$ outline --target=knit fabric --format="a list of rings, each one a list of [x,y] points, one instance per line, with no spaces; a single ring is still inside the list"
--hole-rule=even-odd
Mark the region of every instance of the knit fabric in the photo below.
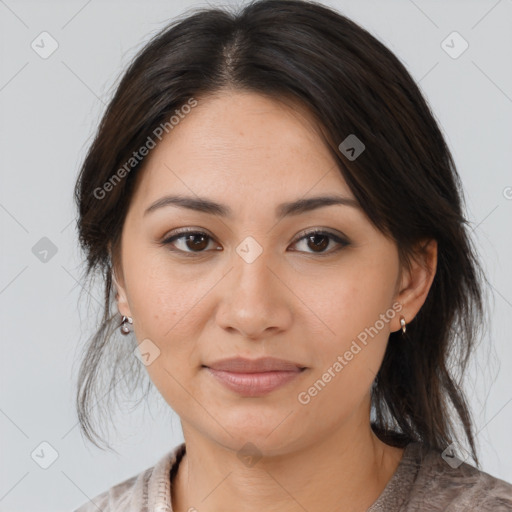
[[[394,474],[378,498],[366,512],[512,512],[512,484],[496,478],[465,463],[453,467],[445,461],[439,452],[425,449],[421,443],[411,443],[406,446],[401,460]],[[73,512],[172,512],[171,489],[171,481],[186,450],[184,442],[169,452],[152,467],[112,487],[81,506]]]

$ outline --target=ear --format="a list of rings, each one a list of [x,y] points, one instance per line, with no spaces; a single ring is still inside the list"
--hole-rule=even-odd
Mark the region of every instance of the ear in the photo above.
[[[122,269],[120,267],[117,263],[118,262],[113,260],[111,255],[112,280],[116,291],[116,296],[117,308],[120,314],[128,317],[132,317],[131,311],[129,306]]]
[[[391,323],[391,331],[397,331],[401,328],[400,321],[400,317],[403,316],[407,325],[411,322],[420,310],[426,299],[434,278],[437,266],[437,241],[432,239],[422,241],[417,245],[411,258],[408,266],[402,269],[395,298],[402,306],[399,316],[397,314]]]

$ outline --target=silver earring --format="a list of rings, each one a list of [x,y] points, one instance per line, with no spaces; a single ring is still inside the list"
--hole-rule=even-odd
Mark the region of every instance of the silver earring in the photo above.
[[[123,335],[128,335],[132,330],[130,327],[131,324],[133,324],[133,319],[130,317],[122,316],[122,321],[120,326],[120,330]]]
[[[406,324],[405,319],[402,315],[400,318],[400,322],[401,326],[402,334],[405,334],[406,332]]]

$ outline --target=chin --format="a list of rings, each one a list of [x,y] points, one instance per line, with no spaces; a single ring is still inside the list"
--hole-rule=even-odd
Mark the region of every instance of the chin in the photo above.
[[[284,410],[278,414],[267,414],[264,418],[261,413],[231,414],[229,418],[221,415],[214,417],[224,417],[222,424],[225,430],[218,425],[206,427],[211,437],[222,446],[237,452],[247,445],[249,450],[251,446],[263,455],[268,456],[280,455],[288,452],[302,443],[303,436],[296,429],[292,422],[293,414],[290,415],[290,410]],[[218,436],[211,436],[212,432],[216,432]]]

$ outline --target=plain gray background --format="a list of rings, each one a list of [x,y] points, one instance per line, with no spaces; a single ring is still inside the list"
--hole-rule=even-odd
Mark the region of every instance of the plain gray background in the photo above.
[[[40,2],[0,0],[1,65],[0,70],[0,139],[1,171],[0,204],[1,246],[0,283],[0,328],[2,344],[0,412],[0,511],[69,511],[111,486],[142,471],[183,440],[178,418],[157,395],[150,413],[144,406],[117,417],[119,436],[111,440],[121,456],[102,452],[82,440],[73,405],[79,349],[94,326],[83,303],[78,306],[81,262],[74,225],[73,188],[77,173],[117,78],[137,50],[168,21],[189,8],[209,4],[195,1],[137,2],[92,1]],[[511,230],[512,208],[512,68],[512,0],[444,1],[397,0],[393,1],[334,0],[325,2],[362,25],[394,51],[420,85],[446,137],[464,183],[473,234],[493,288],[494,300],[490,305],[492,322],[472,365],[467,389],[476,422],[483,470],[512,482],[512,388],[511,383],[512,253]],[[57,50],[45,60],[30,45],[46,30],[58,44]],[[59,455],[53,464],[45,470],[31,457],[32,452],[51,454],[48,442]],[[463,39],[454,39],[451,57],[443,47],[443,41],[455,30],[470,46],[455,59],[453,52],[463,48]],[[37,257],[37,245],[44,236],[56,247],[45,263]],[[93,307],[102,301],[100,288],[91,297]],[[229,4],[211,1],[209,5]]]

